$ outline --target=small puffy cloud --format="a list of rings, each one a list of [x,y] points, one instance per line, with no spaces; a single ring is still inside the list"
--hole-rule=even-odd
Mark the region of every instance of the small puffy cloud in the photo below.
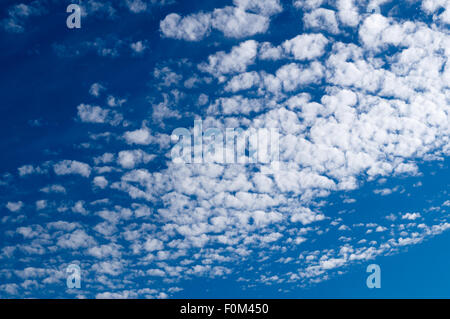
[[[162,250],[164,246],[162,241],[159,240],[154,238],[149,238],[144,244],[144,249],[150,252],[157,250]]]
[[[0,24],[7,32],[20,33],[24,32],[25,30],[24,24],[26,20],[33,16],[39,16],[45,13],[46,11],[40,1],[35,0],[28,4],[21,3],[13,6],[9,7],[8,12],[8,17],[0,21]]]
[[[306,27],[317,30],[325,30],[336,35],[339,31],[338,23],[336,17],[336,16],[334,11],[322,8],[313,11],[305,14],[303,19]]]
[[[145,152],[141,150],[133,150],[129,151],[120,151],[118,155],[118,163],[124,168],[130,169],[135,167],[137,165],[143,163],[145,164],[149,162],[155,158],[155,154],[148,154]]]
[[[107,179],[103,176],[96,176],[93,181],[93,184],[98,187],[102,189],[104,189],[108,184],[108,183]]]
[[[96,97],[100,96],[101,91],[105,90],[105,87],[98,83],[95,83],[91,85],[89,92],[91,95]]]
[[[145,12],[147,9],[147,3],[141,0],[126,0],[126,2],[125,2],[129,10],[134,13],[138,13]]]
[[[114,161],[115,155],[112,153],[105,153],[102,155],[94,158],[94,163],[97,165],[102,164],[106,164],[110,163]]]
[[[357,7],[355,5],[355,0],[338,0],[337,2],[338,14],[339,19],[342,24],[353,27],[357,26],[359,24],[360,18]]]
[[[79,224],[75,222],[71,223],[63,221],[58,221],[56,222],[51,222],[47,224],[47,228],[50,229],[54,229],[68,231],[66,232],[72,231],[80,227],[80,225]]]
[[[324,0],[294,0],[293,4],[296,8],[313,9],[318,8],[326,1]]]
[[[88,213],[88,212],[84,207],[85,202],[83,201],[77,201],[73,207],[72,208],[72,212],[78,213],[83,215],[87,215]]]
[[[276,223],[281,221],[284,219],[283,218],[282,214],[274,212],[270,212],[268,213],[261,211],[254,211],[252,215],[253,221],[256,226],[261,227],[265,226],[272,223]]]
[[[209,100],[209,96],[203,93],[201,93],[198,98],[198,102],[197,100],[198,105],[202,106],[207,104]]]
[[[241,9],[233,7],[226,7],[221,9],[215,9],[213,13],[212,23],[213,27],[223,32],[226,37],[239,38],[251,36],[260,33],[266,32],[269,26],[269,19],[268,17],[246,12]]]
[[[282,8],[278,0],[234,0],[235,6],[228,6],[216,9],[212,12],[201,12],[182,17],[176,13],[172,13],[166,16],[160,23],[160,29],[163,36],[178,39],[182,39],[188,41],[198,41],[202,39],[210,33],[211,27],[220,31],[227,37],[238,38],[251,36],[259,33],[263,33],[267,31],[270,21],[269,17],[282,11]]]
[[[248,65],[254,63],[257,53],[257,49],[258,45],[256,41],[252,40],[248,40],[239,44],[239,45],[232,48],[231,52],[227,53],[223,51],[218,52],[208,57],[208,63],[203,63],[198,66],[201,71],[207,72],[217,77],[219,77],[224,74],[235,73],[240,73],[245,71]]]
[[[246,72],[235,76],[226,84],[225,91],[237,92],[237,91],[249,89],[259,84],[260,80],[260,77],[258,73],[254,71],[250,72]]]
[[[91,246],[95,244],[95,242],[94,238],[88,235],[84,230],[78,229],[71,233],[61,235],[58,239],[57,241],[57,245],[61,248],[69,249],[73,249],[75,250],[83,247],[87,247]]]
[[[386,196],[396,192],[400,189],[399,188],[397,185],[397,187],[391,188],[375,189],[374,192],[376,194],[378,194],[382,196]]]
[[[249,99],[239,95],[228,98],[220,98],[215,101],[207,110],[208,114],[219,114],[217,113],[226,114],[248,114],[252,112],[256,112],[260,110],[263,106],[262,104],[262,100],[254,99]]]
[[[265,16],[271,16],[280,13],[283,9],[281,5],[279,0],[233,0],[233,4],[240,9],[248,11]]]
[[[308,208],[301,208],[296,211],[291,217],[291,222],[296,223],[296,222],[300,222],[304,225],[323,220],[325,219],[325,216],[322,214],[315,213]]]
[[[328,43],[326,37],[321,34],[302,34],[304,35],[299,35],[290,40],[286,40],[282,45],[283,48],[288,55],[292,55],[295,59],[300,60],[311,60],[317,58],[321,56],[325,53],[325,47]]]
[[[19,290],[20,288],[17,284],[13,283],[10,283],[6,284],[0,285],[0,291],[4,291],[6,293],[10,295],[17,295],[19,294]]]
[[[361,41],[367,49],[371,49],[377,51],[390,45],[396,46],[400,45],[412,34],[416,31],[417,27],[414,23],[406,22],[402,24],[394,23],[394,21],[379,14],[372,14],[364,20],[359,30],[359,36]],[[416,44],[420,46],[420,42]]]
[[[181,16],[175,13],[171,13],[165,17],[165,19],[160,22],[160,28],[162,33],[165,37],[178,39],[182,39],[188,41],[198,41],[202,39],[205,35],[209,33],[211,25],[211,15],[203,13],[193,14],[185,17],[181,17]]]
[[[112,3],[108,1],[90,0],[89,1],[80,3],[81,7],[82,15],[84,16],[91,15],[102,16],[102,17],[111,19],[115,18],[116,14],[116,10],[112,4]]]
[[[85,104],[82,104],[77,107],[79,117],[82,122],[91,123],[105,123],[109,113],[109,110],[104,109],[98,106],[93,106]]]
[[[420,218],[421,216],[421,214],[419,213],[407,213],[403,215],[402,214],[402,219],[410,220],[414,220]]]
[[[66,189],[61,185],[57,184],[52,184],[54,185],[49,185],[40,189],[41,192],[48,193],[66,193]]]
[[[45,209],[47,206],[47,201],[45,200],[40,200],[36,201],[36,209],[39,210]]]
[[[107,102],[108,106],[113,107],[122,106],[125,102],[126,104],[126,99],[123,99],[117,98],[111,95],[110,94],[107,98]]]
[[[153,142],[153,137],[149,129],[144,127],[145,128],[137,129],[139,130],[129,131],[124,133],[124,137],[127,143],[130,144],[147,145]]]
[[[25,165],[23,166],[18,168],[19,174],[21,176],[32,174],[35,172],[34,167],[30,165]]]
[[[419,170],[416,164],[414,163],[400,163],[395,169],[395,174],[402,174],[417,175]]]
[[[166,275],[166,274],[163,270],[159,269],[150,269],[146,271],[149,276],[156,277],[165,277]]]
[[[169,67],[165,66],[166,67],[159,68],[155,68],[153,74],[155,78],[160,80],[160,85],[163,86],[169,87],[175,85],[176,85],[182,80],[183,76],[173,71]]]
[[[137,298],[137,293],[133,291],[130,291],[126,290],[128,291],[110,292],[105,292],[96,294],[96,299],[124,299]]]
[[[143,41],[138,41],[130,44],[131,49],[137,54],[142,54],[147,48],[147,46],[145,42]]]
[[[111,244],[98,246],[90,247],[87,252],[88,254],[97,258],[102,259],[109,257],[120,257],[121,254],[120,251],[122,247],[116,244],[112,243]]]
[[[60,175],[78,174],[84,177],[89,177],[91,172],[91,168],[88,164],[77,161],[67,160],[63,160],[53,166],[55,174]]]
[[[317,62],[313,62],[306,68],[294,63],[288,64],[283,66],[277,70],[276,74],[276,78],[279,79],[283,87],[284,91],[288,92],[291,91],[296,90],[299,86],[312,83],[317,83],[323,77],[324,73],[324,69],[322,65]]]
[[[258,57],[263,60],[278,60],[284,58],[300,60],[302,61],[315,59],[325,54],[326,47],[329,42],[327,38],[321,34],[317,33],[313,33],[311,34],[301,34],[291,39],[285,40],[280,46],[273,46],[271,43],[267,42],[262,43],[259,47]],[[326,26],[323,21],[319,22],[317,21],[315,16],[306,14],[305,17],[305,24],[314,27],[322,28]],[[327,26],[331,28],[330,32],[339,31],[332,26]]]
[[[263,60],[278,60],[282,58],[283,54],[283,49],[279,46],[274,46],[269,42],[264,42],[260,45],[258,57]]]
[[[17,202],[9,202],[6,204],[6,208],[12,212],[17,212],[22,209],[23,205],[23,202],[19,201]]]
[[[25,165],[20,167],[19,166],[18,171],[20,176],[24,176],[34,174],[43,174],[47,172],[46,168],[42,168],[37,166],[35,167],[31,165]]]

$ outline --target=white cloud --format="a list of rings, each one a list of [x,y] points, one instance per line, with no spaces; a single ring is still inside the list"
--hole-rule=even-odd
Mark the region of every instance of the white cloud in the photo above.
[[[162,34],[166,37],[178,39],[182,39],[188,41],[198,41],[202,39],[210,32],[211,24],[211,14],[200,13],[187,16],[183,17],[175,13],[171,13],[164,18],[160,23],[160,27]]]
[[[321,6],[325,1],[326,0],[294,0],[293,3],[293,4],[296,8],[315,9]]]
[[[295,223],[300,221],[303,225],[307,225],[314,222],[324,220],[325,216],[322,214],[318,214],[313,212],[308,208],[303,208],[301,209],[297,209],[293,214],[291,217],[291,222]]]
[[[79,229],[72,232],[73,233],[64,234],[59,237],[57,241],[57,245],[61,248],[71,249],[75,250],[81,248],[85,248],[91,246],[95,244],[95,242],[94,238],[88,235],[84,230]]]
[[[77,161],[67,160],[63,160],[53,166],[55,174],[60,175],[78,174],[84,177],[89,177],[91,172],[91,168],[88,164]]]
[[[359,31],[359,35],[363,43],[367,48],[376,49],[381,49],[381,47],[391,44],[392,45],[399,45],[404,40],[408,33],[414,32],[416,27],[414,23],[408,22],[401,24],[394,24],[387,18],[379,14],[373,14],[365,19]]]
[[[16,202],[9,202],[6,204],[6,208],[12,212],[17,212],[21,210],[24,204],[20,201]]]
[[[447,0],[423,0],[421,6],[422,10],[429,14],[433,14],[433,20],[445,24],[450,24],[450,2]],[[438,10],[442,11],[438,14],[436,13],[440,11]]]
[[[104,259],[110,257],[116,258],[121,256],[121,252],[120,251],[122,247],[120,245],[113,243],[109,243],[111,244],[96,246],[90,247],[87,251],[88,254],[95,257],[99,259]]]
[[[237,7],[243,10],[249,11],[266,16],[271,16],[280,13],[283,9],[281,5],[279,0],[233,0],[233,4]]]
[[[116,276],[120,275],[123,271],[124,266],[122,262],[116,260],[112,261],[104,261],[94,264],[91,268],[100,274],[106,274],[112,276]]]
[[[0,21],[0,23],[6,31],[16,33],[21,33],[25,31],[24,23],[31,17],[36,16],[40,16],[47,12],[44,6],[40,2],[35,0],[27,4],[22,3],[11,6],[8,9],[8,17]]]
[[[407,213],[403,215],[402,214],[402,219],[413,220],[417,219],[421,217],[421,214],[419,213]]]
[[[282,11],[282,8],[278,0],[267,0],[263,1],[249,0],[234,0],[235,6],[227,6],[207,13],[201,12],[182,17],[176,13],[172,13],[166,16],[160,23],[160,28],[163,36],[178,39],[182,39],[188,41],[197,41],[201,40],[210,33],[211,27],[220,31],[227,37],[238,38],[251,36],[259,33],[263,33],[267,31],[270,21],[269,17]]]
[[[47,168],[46,167],[42,168],[38,166],[35,167],[31,165],[25,165],[18,168],[19,174],[20,176],[24,176],[34,174],[43,174],[47,172]]]
[[[36,209],[39,210],[45,209],[47,206],[47,201],[45,200],[40,200],[36,201]]]
[[[147,145],[153,142],[153,136],[152,136],[150,131],[148,128],[144,127],[145,128],[137,129],[139,130],[129,131],[124,133],[124,137],[127,143],[130,144]]]
[[[77,108],[79,117],[82,122],[93,123],[105,123],[109,113],[109,111],[98,106],[93,106],[85,104],[80,104]]]
[[[257,112],[261,110],[264,106],[264,100],[258,99],[251,99],[245,98],[242,96],[238,95],[230,98],[220,98],[218,99],[208,107],[207,112],[209,114],[248,114],[252,112]]]
[[[157,250],[162,250],[164,246],[162,241],[159,240],[154,238],[148,238],[144,245],[145,250],[149,251],[150,252]]]
[[[108,1],[90,0],[88,1],[80,4],[81,8],[82,16],[86,16],[93,15],[101,16],[105,18],[111,19],[115,18],[116,14],[116,10],[112,4],[112,3]]]
[[[102,155],[94,158],[94,162],[96,165],[103,164],[107,164],[113,162],[114,160],[115,155],[112,153],[105,153]]]
[[[278,60],[282,58],[283,54],[283,49],[279,46],[274,46],[269,42],[264,42],[260,45],[258,57],[263,60]]]
[[[295,59],[300,61],[316,59],[324,55],[326,47],[329,41],[325,36],[319,33],[314,33],[310,34],[302,34],[288,40],[285,40],[280,46],[273,46],[271,43],[267,42],[262,43],[259,47],[258,57],[263,60]],[[310,27],[316,27],[321,28],[326,26],[331,27],[330,32],[338,30],[328,24],[328,26],[322,22],[319,23],[314,16],[304,15],[307,20],[306,24],[311,24]]]
[[[123,99],[117,98],[111,95],[110,94],[107,98],[107,102],[108,106],[113,107],[122,106],[125,102],[126,104],[126,99]]]
[[[270,21],[268,17],[246,12],[241,9],[233,7],[226,7],[221,9],[215,9],[212,15],[212,26],[217,29],[223,32],[226,37],[239,38],[248,37],[260,33],[266,32],[269,26]]]
[[[252,40],[248,40],[239,44],[238,46],[234,46],[228,54],[222,51],[216,53],[208,57],[208,63],[203,63],[198,66],[201,71],[207,72],[217,77],[219,77],[225,74],[234,73],[240,73],[245,71],[248,65],[253,64],[256,58],[257,50],[258,45],[256,41]]]
[[[338,24],[334,10],[323,9],[325,8],[321,8],[305,14],[303,19],[306,27],[317,30],[326,30],[331,33],[335,34],[339,33],[339,29]]]
[[[145,12],[147,9],[147,3],[141,0],[126,0],[126,4],[131,12],[138,13]]]
[[[158,277],[164,277],[166,275],[165,272],[160,269],[150,269],[146,271],[149,276]]]
[[[118,163],[124,168],[130,169],[142,163],[146,164],[155,158],[155,154],[148,154],[145,152],[141,150],[132,150],[130,151],[120,151],[118,155]]]
[[[99,97],[101,92],[106,88],[99,83],[93,83],[90,88],[89,92],[92,96],[97,97]]]
[[[131,49],[137,54],[141,54],[148,48],[145,42],[143,41],[137,41],[130,44]]]
[[[337,2],[338,14],[339,19],[341,23],[347,26],[356,27],[359,23],[360,19],[357,7],[355,5],[355,1],[353,0],[338,0]]]
[[[93,181],[94,185],[102,189],[107,188],[105,187],[109,184],[108,183],[107,179],[103,176],[96,176]]]
[[[248,72],[242,73],[233,77],[230,81],[228,81],[227,85],[225,88],[226,91],[237,92],[237,91],[249,89],[259,84],[260,80],[260,76],[257,72],[251,71],[253,72]]]
[[[297,89],[301,85],[313,83],[317,83],[323,77],[324,73],[324,69],[322,65],[318,62],[314,62],[307,68],[301,67],[300,65],[293,63],[285,65],[278,69],[276,73],[276,78],[279,79],[283,87],[284,91],[289,92]]]
[[[42,188],[40,191],[46,193],[66,193],[66,188],[61,185],[57,184],[53,184]]]
[[[88,213],[84,206],[85,202],[83,201],[77,201],[73,207],[72,208],[72,212],[78,213],[83,215],[87,215]]]
[[[325,52],[325,47],[328,43],[328,40],[321,34],[302,34],[304,35],[299,35],[290,40],[286,40],[282,45],[283,48],[287,54],[291,54],[295,59],[300,60],[311,60],[318,57],[322,56]]]

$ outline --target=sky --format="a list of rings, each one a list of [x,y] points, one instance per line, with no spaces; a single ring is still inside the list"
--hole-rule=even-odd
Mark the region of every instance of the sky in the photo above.
[[[450,221],[449,174],[450,52],[450,0],[293,0],[182,1],[178,0],[45,0],[17,1],[3,0],[0,5],[0,133],[0,298],[450,298]],[[243,161],[226,161],[215,155],[233,151],[216,136],[208,140],[207,131],[223,132],[240,128],[247,132],[276,128],[279,154],[268,163],[250,163],[250,143],[242,156]],[[204,143],[201,161],[176,161],[174,155],[195,133],[195,124],[201,121]],[[76,3],[81,10],[81,28],[68,28],[66,7]],[[368,265],[380,265],[381,288],[369,288],[366,283]],[[80,267],[79,288],[68,285],[73,265]],[[187,158],[198,153],[188,147]]]

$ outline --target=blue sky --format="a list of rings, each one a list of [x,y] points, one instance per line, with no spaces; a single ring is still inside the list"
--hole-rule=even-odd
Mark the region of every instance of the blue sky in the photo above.
[[[0,123],[0,161],[0,297],[5,298],[351,298],[449,297],[449,187],[450,36],[450,2],[446,0],[402,1],[376,0],[297,0],[293,1],[263,0],[205,1],[149,0],[72,1],[38,0],[30,1],[2,1],[0,8]],[[171,153],[177,141],[172,134],[177,127],[192,131],[195,120],[202,120],[204,130],[211,128],[277,129],[279,133],[279,167],[217,162],[194,164],[173,162]],[[380,264],[382,285],[379,290],[366,287],[367,265]],[[71,3],[81,5],[81,29],[68,29],[66,7]],[[81,289],[66,287],[67,266],[73,264],[81,267]]]

